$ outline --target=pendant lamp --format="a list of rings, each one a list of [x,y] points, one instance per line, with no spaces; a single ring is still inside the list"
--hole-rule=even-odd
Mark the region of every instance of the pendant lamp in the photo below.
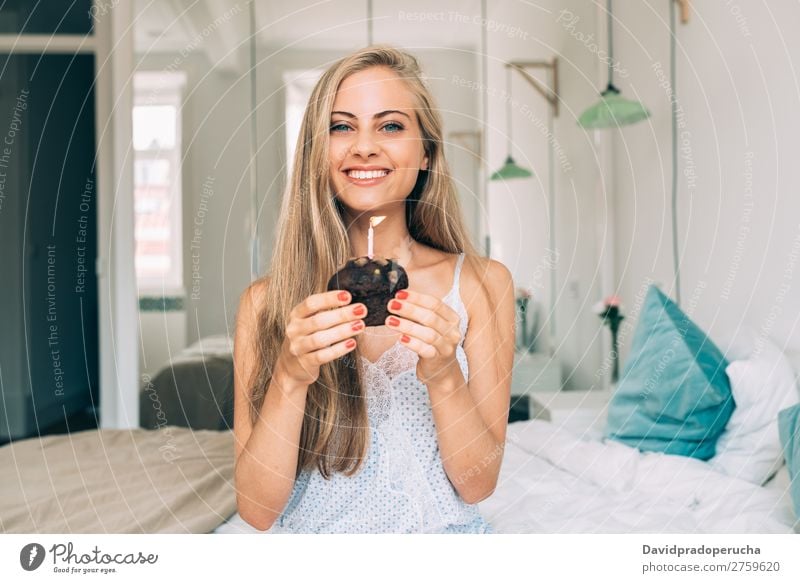
[[[607,0],[608,30],[608,84],[606,88],[601,94],[601,100],[589,108],[579,117],[578,124],[584,128],[597,129],[610,128],[633,124],[649,117],[650,113],[640,102],[626,99],[620,95],[620,91],[613,85],[613,22],[611,0]]]
[[[511,72],[510,67],[506,67],[507,80],[507,93],[506,97],[507,107],[507,150],[508,154],[504,164],[501,168],[493,173],[490,177],[492,181],[513,179],[518,178],[524,178],[532,176],[532,172],[516,164],[511,154],[512,149],[511,126]]]

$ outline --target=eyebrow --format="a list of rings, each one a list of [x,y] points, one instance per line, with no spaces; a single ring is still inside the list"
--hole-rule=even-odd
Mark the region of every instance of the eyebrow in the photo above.
[[[411,117],[404,112],[397,110],[386,110],[381,112],[380,112],[373,115],[373,118],[379,118],[384,117],[388,115],[395,114],[400,114],[406,116],[410,121]],[[331,115],[338,114],[348,117],[352,118],[356,118],[356,116],[350,112],[340,111],[332,111]]]

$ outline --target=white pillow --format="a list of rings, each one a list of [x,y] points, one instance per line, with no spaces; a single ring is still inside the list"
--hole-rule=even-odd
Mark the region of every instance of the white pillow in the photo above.
[[[729,363],[726,372],[729,378],[736,407],[725,429],[717,443],[715,456],[707,462],[716,470],[758,485],[764,484],[783,464],[783,455],[778,430],[777,415],[780,410],[798,403],[800,397],[794,371],[782,351],[765,337],[756,335],[753,329],[748,327],[728,346],[737,348],[727,352]],[[746,358],[732,359],[748,353]]]
[[[758,333],[755,328],[748,324],[741,323],[735,324],[722,322],[717,324],[714,333],[709,332],[709,335],[724,354],[729,363],[739,360],[745,360],[749,358],[756,348],[755,344],[758,337]]]

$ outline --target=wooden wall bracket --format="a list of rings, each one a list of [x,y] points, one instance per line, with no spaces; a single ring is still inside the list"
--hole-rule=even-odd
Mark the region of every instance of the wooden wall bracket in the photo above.
[[[506,63],[506,67],[510,67],[518,71],[526,81],[528,81],[534,88],[538,92],[543,96],[552,107],[554,116],[558,117],[559,103],[559,93],[558,59],[555,57],[550,61],[513,61]],[[552,87],[546,87],[526,71],[527,68],[547,69],[551,74]]]
[[[689,20],[690,10],[690,4],[689,0],[674,0],[679,4],[680,8],[680,18],[682,24],[687,24]]]

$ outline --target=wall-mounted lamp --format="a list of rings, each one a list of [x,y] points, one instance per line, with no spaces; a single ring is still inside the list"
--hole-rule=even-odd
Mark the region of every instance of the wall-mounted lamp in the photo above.
[[[492,180],[522,177],[521,172],[528,172],[523,176],[531,176],[530,171],[515,165],[510,155],[511,145],[510,76],[512,69],[517,71],[546,101],[548,105],[548,163],[549,233],[549,244],[551,251],[556,250],[556,211],[555,188],[554,147],[554,119],[559,113],[559,88],[558,59],[554,57],[551,61],[513,61],[506,63],[509,85],[507,114],[509,143],[508,147],[509,155],[503,167],[492,175]],[[550,274],[550,306],[549,329],[550,340],[548,349],[552,355],[555,349],[556,337],[555,301],[556,295],[556,273],[554,268]],[[548,86],[543,84],[529,73],[528,69],[543,69],[548,73],[549,81]]]
[[[606,89],[601,92],[601,100],[583,112],[579,118],[578,124],[584,128],[597,129],[611,128],[633,124],[648,118],[651,114],[640,102],[627,99],[621,96],[619,89],[613,85],[613,69],[614,65],[613,52],[613,20],[611,0],[607,0],[608,34],[608,83]]]
[[[511,71],[507,64],[506,73],[506,100],[507,150],[507,157],[503,166],[494,172],[490,177],[492,181],[513,179],[518,178],[524,178],[532,176],[531,171],[518,165],[514,160],[512,154],[512,147],[513,141],[512,137],[511,106],[511,94],[512,82]]]
[[[511,97],[511,85],[512,69],[517,70],[534,88],[538,92],[543,96],[550,106],[552,115],[558,116],[558,61],[554,57],[552,61],[514,61],[506,63],[507,87],[506,101],[507,105],[507,157],[503,166],[491,175],[490,180],[504,180],[529,177],[533,175],[531,171],[516,164],[511,154],[512,146]],[[541,84],[538,80],[528,73],[527,68],[545,69],[551,73],[551,87],[549,88]]]

